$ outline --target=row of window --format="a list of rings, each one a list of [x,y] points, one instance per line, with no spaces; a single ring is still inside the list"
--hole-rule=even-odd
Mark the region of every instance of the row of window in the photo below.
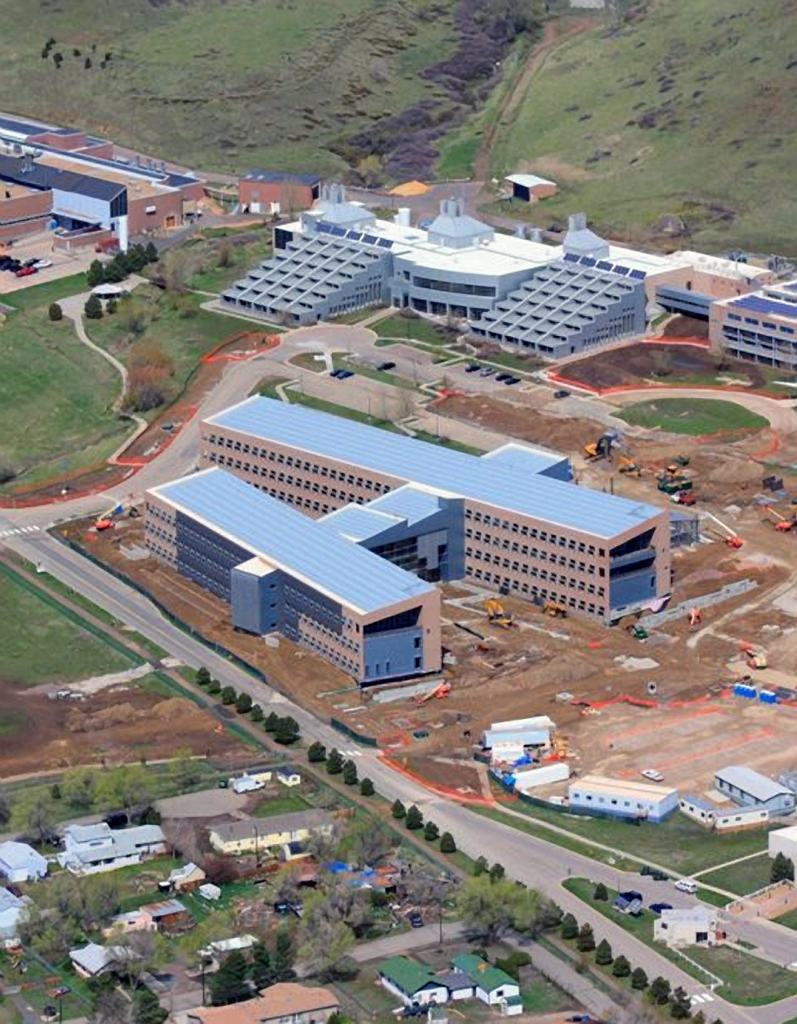
[[[298,637],[298,642],[326,659],[348,673],[354,675],[358,673],[358,662],[344,654],[337,646],[329,644],[311,633],[299,632]]]
[[[327,496],[343,504],[363,500],[354,493],[350,492],[313,481],[281,471],[272,470],[237,459],[233,456],[217,455],[211,452],[208,458],[210,462],[220,466],[225,466],[251,476],[259,476],[277,483],[283,483],[289,486],[301,488],[323,496]],[[260,487],[270,492],[275,489]]]
[[[605,557],[605,549],[568,537],[533,527],[514,521],[510,521],[466,507],[465,516],[466,520],[471,519],[475,522],[501,529],[505,531],[538,540],[593,556],[597,553],[598,557]]]
[[[568,607],[594,615],[601,611],[595,604],[560,591],[537,585],[519,581],[513,581],[509,577],[478,568],[472,569],[468,568],[466,572],[466,576],[491,584],[496,588],[506,588],[512,591],[531,597],[539,597],[556,601]]]
[[[774,331],[776,330],[788,335],[795,335],[795,329],[782,325],[778,325],[772,322],[760,321],[756,318],[752,317],[744,317],[744,323],[758,326],[759,325],[765,329]],[[726,318],[731,321],[742,322],[742,318],[739,314],[729,313]],[[794,313],[797,315],[797,308]]]
[[[565,555],[559,555],[540,549],[516,542],[512,542],[487,534],[482,535],[480,531],[474,531],[468,527],[466,531],[466,538],[484,542],[502,550],[541,561],[547,561],[577,571],[590,575],[594,575],[596,570],[594,563],[587,563]],[[474,557],[508,566],[508,562],[505,558],[502,563],[499,557],[479,553],[480,549],[477,548]],[[598,575],[602,577],[606,574],[604,567],[598,567]],[[468,547],[465,552],[469,555],[472,553],[472,549]],[[517,562],[513,562],[513,567],[517,566]]]
[[[635,810],[644,812],[646,809],[646,804],[639,802],[632,802],[628,800],[619,801],[617,798],[605,798],[599,795],[595,801],[592,794],[580,794],[576,792],[571,792],[570,796],[571,802],[574,800],[584,799],[589,802],[595,802],[601,804],[608,803],[614,806],[623,806],[630,809],[633,806]]]
[[[468,547],[465,554],[478,561],[482,561],[513,572],[548,581],[602,597],[605,593],[605,588],[600,586],[560,574],[525,563],[521,563],[476,549],[474,552]]]

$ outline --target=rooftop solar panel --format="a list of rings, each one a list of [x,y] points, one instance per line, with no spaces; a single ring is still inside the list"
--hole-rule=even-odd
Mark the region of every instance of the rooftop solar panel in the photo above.
[[[386,238],[382,238],[378,240],[378,246],[389,249],[392,248],[393,242],[392,240]]]
[[[761,313],[768,313],[772,315],[779,315],[793,319],[797,317],[797,307],[787,302],[781,302],[756,296],[747,296],[732,303],[734,307]]]
[[[348,230],[346,237],[356,241],[360,241],[363,237],[362,233],[352,230]]]
[[[331,233],[336,236],[341,237],[345,237],[347,231],[343,228],[338,226],[333,226],[331,229]]]
[[[594,258],[586,256],[582,256],[580,261],[583,266],[590,267],[595,267],[596,261]]]
[[[605,261],[599,261],[597,264],[597,268],[603,270],[610,271],[613,269],[613,265]]]
[[[576,254],[570,253],[565,253],[563,259],[567,262],[578,262],[579,258]]]
[[[317,231],[324,233],[329,233],[331,230],[331,226],[326,223],[322,221],[317,223]]]
[[[363,241],[367,244],[372,245],[376,245],[378,240],[375,236],[365,234],[363,237]]]
[[[644,280],[646,276],[645,272],[638,270],[631,270],[630,275],[633,279]]]
[[[619,275],[625,276],[629,274],[629,268],[615,264],[614,268],[614,272]]]

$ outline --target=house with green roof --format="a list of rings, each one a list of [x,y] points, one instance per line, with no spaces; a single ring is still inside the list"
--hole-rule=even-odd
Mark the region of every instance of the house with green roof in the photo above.
[[[475,996],[488,1005],[500,1006],[503,1015],[515,1015],[522,1012],[522,1002],[520,998],[520,988],[518,982],[503,971],[490,965],[487,961],[474,954],[461,954],[452,959],[453,968],[469,977],[474,986]]]
[[[449,996],[449,991],[445,984],[436,978],[433,971],[427,966],[419,964],[406,957],[397,955],[384,962],[379,969],[380,982],[386,989],[400,998],[405,1005],[410,1006],[414,1004],[423,1005],[447,1003]]]

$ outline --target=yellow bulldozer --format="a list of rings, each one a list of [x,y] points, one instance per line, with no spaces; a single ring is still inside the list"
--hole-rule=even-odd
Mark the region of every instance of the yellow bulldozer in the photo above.
[[[620,456],[619,463],[619,473],[638,478],[640,478],[642,474],[641,468],[631,459],[625,456]]]
[[[564,604],[551,600],[546,600],[542,607],[543,613],[549,616],[557,618],[566,618],[568,613],[567,608]]]
[[[511,613],[507,613],[500,601],[493,599],[488,599],[484,601],[484,607],[488,617],[488,621],[492,624],[507,629],[513,627],[515,623],[514,617]]]

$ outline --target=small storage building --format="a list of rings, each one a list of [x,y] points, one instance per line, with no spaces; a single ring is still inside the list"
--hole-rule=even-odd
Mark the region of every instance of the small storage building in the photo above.
[[[756,771],[745,766],[729,766],[715,773],[715,781],[717,789],[738,805],[764,807],[772,814],[788,814],[793,812],[797,803],[797,795],[789,789]]]
[[[634,819],[643,819],[654,823],[663,821],[678,809],[679,801],[677,790],[656,784],[639,783],[634,781],[614,779],[597,775],[587,775],[570,785],[568,792],[570,808],[572,812],[603,817]]]
[[[664,910],[654,923],[654,940],[663,942],[669,946],[689,946],[693,945],[716,946],[724,941],[725,935],[719,926],[718,910],[702,905],[693,907]]]
[[[556,195],[558,191],[557,183],[534,174],[522,173],[517,173],[508,176],[505,180],[512,193],[512,197],[527,202],[532,202]]]

